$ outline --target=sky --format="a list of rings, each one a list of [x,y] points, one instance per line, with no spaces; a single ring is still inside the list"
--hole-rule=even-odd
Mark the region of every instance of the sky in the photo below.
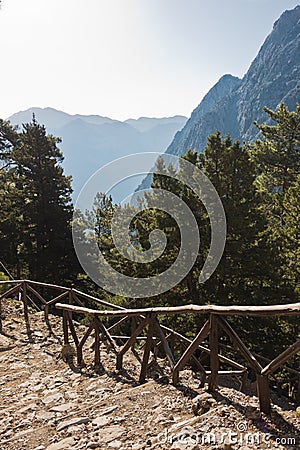
[[[290,0],[62,0],[2,0],[0,14],[0,51],[1,59],[0,80],[1,84],[0,105],[0,117],[4,119],[16,112],[33,107],[51,107],[73,114],[96,114],[120,120],[131,118],[173,116],[177,114],[189,116],[210,88],[226,73],[241,77],[245,74],[274,23],[284,10],[294,8],[300,2]]]

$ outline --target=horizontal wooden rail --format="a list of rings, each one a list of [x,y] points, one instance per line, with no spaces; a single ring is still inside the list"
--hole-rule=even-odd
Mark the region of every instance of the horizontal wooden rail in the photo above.
[[[18,284],[19,284],[24,282],[24,280],[2,280],[4,281],[0,281],[0,285]]]
[[[224,316],[265,316],[269,317],[284,316],[295,316],[300,315],[300,303],[282,305],[264,306],[229,306],[207,305],[193,305],[173,307],[159,307],[139,309],[121,309],[112,311],[108,310],[98,310],[73,306],[67,306],[63,304],[57,303],[56,306],[59,309],[65,309],[76,313],[91,314],[106,317],[139,316],[147,314],[163,315],[166,314],[191,314],[214,314]]]

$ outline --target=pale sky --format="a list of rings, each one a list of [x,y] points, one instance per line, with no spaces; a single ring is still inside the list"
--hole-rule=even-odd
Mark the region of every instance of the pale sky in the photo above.
[[[271,29],[274,22],[284,10],[294,8],[300,2],[292,0],[64,0],[3,0],[0,15],[1,94],[0,99],[0,118],[6,118],[16,112],[32,107],[52,107],[73,114],[97,114],[121,120],[143,116],[154,117],[172,116],[178,114],[189,116],[205,94],[223,74],[228,73],[242,77]]]

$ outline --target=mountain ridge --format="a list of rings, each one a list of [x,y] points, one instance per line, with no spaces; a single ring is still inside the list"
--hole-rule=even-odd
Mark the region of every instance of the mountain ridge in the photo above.
[[[181,156],[189,148],[199,151],[203,151],[208,135],[218,130],[223,134],[229,133],[233,139],[252,141],[258,137],[258,132],[252,121],[263,122],[267,119],[262,107],[266,106],[273,109],[283,100],[289,108],[294,108],[300,97],[300,5],[292,10],[286,10],[274,24],[272,32],[268,35],[244,77],[240,80],[230,75],[224,75],[208,93],[194,111],[183,129],[175,135],[174,139],[165,152]],[[218,90],[224,81],[224,77],[232,81],[231,89],[224,89],[222,98],[217,97]],[[216,96],[215,104],[212,100],[208,111],[206,107],[207,96],[212,99]]]
[[[41,122],[46,121],[48,122],[47,126],[51,128],[51,122],[49,125],[49,114],[52,114],[56,116],[64,117],[66,121],[73,121],[79,119],[92,124],[115,123],[126,123],[138,129],[142,128],[142,132],[144,127],[138,124],[146,122],[148,130],[151,126],[155,127],[157,124],[172,123],[177,123],[186,121],[187,117],[178,114],[173,116],[153,117],[142,116],[136,119],[132,118],[124,120],[113,119],[108,117],[94,114],[70,114],[52,107],[31,107],[24,110],[18,111],[7,118],[11,123],[19,125],[26,122],[30,121],[33,113],[40,116]],[[59,124],[61,124],[60,120]]]
[[[84,184],[96,170],[115,159],[134,153],[139,153],[149,151],[162,152],[171,141],[177,131],[183,127],[187,118],[179,115],[168,118],[152,118],[142,117],[138,119],[128,119],[124,121],[120,121],[101,116],[93,115],[70,114],[49,107],[45,108],[34,107],[16,113],[7,119],[14,125],[20,125],[31,121],[34,113],[38,122],[45,125],[47,132],[61,138],[63,142],[59,144],[65,158],[63,164],[64,169],[67,175],[71,174],[73,178],[74,199]]]

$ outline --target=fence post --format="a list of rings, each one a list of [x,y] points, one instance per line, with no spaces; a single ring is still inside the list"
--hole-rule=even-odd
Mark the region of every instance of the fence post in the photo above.
[[[154,320],[156,316],[150,315],[149,320],[148,330],[147,337],[145,345],[142,363],[140,375],[139,380],[140,383],[144,383],[147,373],[148,364],[151,348],[152,348],[154,327]]]
[[[257,373],[257,387],[259,399],[260,407],[260,411],[264,413],[269,415],[271,410],[270,395],[268,376],[258,375]]]
[[[133,316],[131,320],[131,336],[137,328],[138,327],[137,322],[137,320],[135,316]],[[135,341],[132,342],[131,350],[134,350],[135,346]]]
[[[100,333],[99,326],[94,316],[94,322],[95,340],[95,353],[94,358],[95,368],[99,368],[100,366]]]
[[[212,391],[216,390],[218,375],[219,368],[218,345],[218,320],[215,314],[210,314],[210,328],[209,343],[211,354],[210,352],[210,357],[211,373],[209,381],[209,390]]]
[[[64,310],[63,311],[63,325],[64,341],[64,345],[69,344],[68,331],[68,311]]]
[[[49,321],[49,305],[47,304],[45,305],[44,306],[44,315],[46,323]]]
[[[29,322],[28,308],[27,293],[27,287],[26,282],[23,282],[22,285],[22,298],[24,314],[25,320],[27,325]]]

